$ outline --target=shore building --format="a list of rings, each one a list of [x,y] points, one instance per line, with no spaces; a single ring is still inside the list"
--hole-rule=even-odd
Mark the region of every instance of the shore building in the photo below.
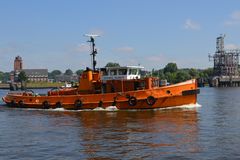
[[[21,57],[20,56],[16,56],[18,57],[15,57],[14,64],[14,69],[15,70],[11,71],[10,76],[10,80],[13,82],[17,82],[19,81],[18,76],[21,71],[24,71],[28,80],[28,81],[35,82],[48,82],[48,69],[23,69],[23,61]]]
[[[239,57],[240,51],[239,49],[235,49],[229,50],[224,49],[224,41],[225,35],[220,35],[216,40],[216,50],[215,54],[211,55],[209,55],[209,60],[213,60],[214,64],[213,70],[214,74],[214,75],[211,80],[211,85],[214,87],[231,87],[240,86],[240,82],[239,63]]]

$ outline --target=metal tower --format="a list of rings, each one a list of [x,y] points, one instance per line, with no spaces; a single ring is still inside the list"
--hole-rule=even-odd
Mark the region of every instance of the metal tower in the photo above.
[[[213,67],[214,72],[214,76],[231,76],[229,77],[235,76],[239,76],[238,66],[239,64],[239,57],[240,51],[239,49],[229,50],[225,50],[224,47],[224,41],[225,35],[220,35],[216,40],[216,51],[214,55],[213,56],[209,55],[209,60],[213,59],[214,63],[214,69]]]

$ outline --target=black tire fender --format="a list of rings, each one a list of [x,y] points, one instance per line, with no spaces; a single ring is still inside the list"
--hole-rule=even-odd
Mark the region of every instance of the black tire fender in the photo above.
[[[131,106],[135,106],[137,104],[137,100],[136,97],[132,96],[130,96],[128,100],[128,104]]]
[[[148,96],[146,100],[146,103],[151,106],[155,104],[156,100],[153,96]]]
[[[42,103],[43,109],[49,109],[50,107],[50,105],[48,101],[45,101]]]
[[[83,104],[81,100],[77,99],[74,104],[74,106],[77,108],[75,109],[80,109],[81,108]]]
[[[62,104],[59,100],[57,103],[56,101],[56,108],[62,108]]]
[[[21,100],[18,102],[18,106],[21,108],[24,108],[25,106],[23,100]]]
[[[16,101],[15,100],[11,100],[10,105],[10,107],[16,107]]]

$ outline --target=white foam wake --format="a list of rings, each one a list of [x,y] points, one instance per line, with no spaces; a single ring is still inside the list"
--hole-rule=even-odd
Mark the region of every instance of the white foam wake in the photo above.
[[[189,110],[193,109],[198,108],[203,106],[197,103],[195,104],[190,104],[177,106],[162,108],[158,108],[155,110],[161,110],[176,109],[191,109]]]
[[[92,109],[95,111],[118,111],[119,109],[115,106],[109,106],[105,108],[99,107]]]
[[[67,110],[63,108],[47,109],[43,109],[27,108],[28,109],[24,108],[18,108],[16,109],[32,110],[50,111],[61,112],[72,112],[89,111],[106,111],[111,112],[120,110],[115,106],[109,106],[105,108],[99,107],[97,107],[93,109],[88,109],[72,110]],[[181,109],[188,110],[195,109],[203,106],[197,103],[195,104],[189,104],[185,105],[177,106],[162,108],[156,108],[152,110],[164,110],[177,109]],[[126,111],[142,111],[145,109],[126,109]]]

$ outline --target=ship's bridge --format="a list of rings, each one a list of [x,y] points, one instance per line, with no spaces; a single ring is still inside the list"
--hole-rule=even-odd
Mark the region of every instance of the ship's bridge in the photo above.
[[[101,70],[103,71],[102,81],[113,80],[123,80],[136,79],[140,79],[141,77],[140,73],[141,69],[145,68],[141,66],[125,66],[121,67],[107,67]]]

